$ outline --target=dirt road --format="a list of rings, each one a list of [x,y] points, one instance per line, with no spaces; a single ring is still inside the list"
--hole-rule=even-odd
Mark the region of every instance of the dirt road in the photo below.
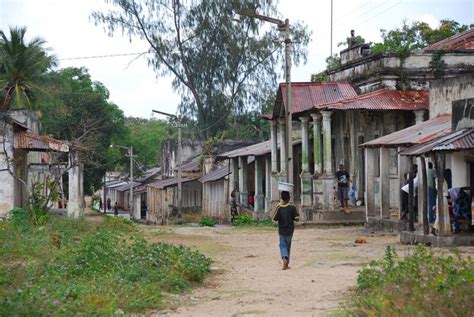
[[[196,248],[215,260],[214,267],[215,271],[207,279],[204,285],[177,300],[176,309],[153,313],[153,315],[182,316],[319,316],[337,312],[343,306],[348,290],[355,285],[358,270],[372,259],[381,257],[389,244],[396,244],[399,254],[404,255],[413,247],[398,244],[398,235],[388,234],[374,236],[360,227],[320,228],[297,229],[293,239],[291,269],[287,271],[282,271],[279,255],[277,232],[274,228],[232,228],[226,227],[214,228],[175,227],[170,228],[144,227],[149,240],[184,244]],[[354,244],[356,238],[366,239],[366,244]]]

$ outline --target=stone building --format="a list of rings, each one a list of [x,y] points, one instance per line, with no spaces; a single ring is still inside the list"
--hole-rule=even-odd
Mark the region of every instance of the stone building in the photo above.
[[[51,176],[60,179],[59,185],[62,193],[62,175],[67,171],[69,179],[69,195],[67,203],[67,214],[72,217],[79,217],[83,212],[84,204],[83,181],[83,168],[80,159],[80,153],[83,149],[72,145],[67,142],[57,140],[44,135],[40,135],[40,122],[36,114],[24,109],[11,111],[7,114],[2,114],[1,121],[1,137],[2,151],[0,155],[0,217],[4,217],[14,207],[27,207],[29,190],[33,182],[44,183],[47,178]],[[50,207],[56,207],[56,202],[51,202]],[[62,159],[63,155],[67,159],[67,163]],[[47,194],[47,188],[44,193]]]

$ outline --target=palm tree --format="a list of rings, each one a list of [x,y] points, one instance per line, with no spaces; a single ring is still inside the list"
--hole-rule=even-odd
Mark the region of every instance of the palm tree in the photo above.
[[[29,43],[25,43],[25,39],[26,27],[17,28],[10,28],[10,38],[2,31],[0,31],[0,113],[16,108],[27,108],[33,110],[37,109],[39,96],[46,94],[45,85],[47,78],[47,73],[50,68],[57,65],[57,60],[55,56],[47,54],[47,49],[43,47],[46,42],[40,38],[34,38]]]

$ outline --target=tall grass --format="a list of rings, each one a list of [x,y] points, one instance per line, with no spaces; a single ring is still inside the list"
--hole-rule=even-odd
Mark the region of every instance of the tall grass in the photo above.
[[[110,315],[119,310],[130,313],[163,307],[163,292],[178,292],[188,289],[193,283],[202,281],[206,273],[210,270],[211,260],[203,255],[186,247],[160,243],[152,244],[145,241],[134,225],[117,218],[106,217],[104,223],[94,223],[83,220],[53,218],[43,226],[32,226],[15,218],[0,224],[0,316],[31,315]]]

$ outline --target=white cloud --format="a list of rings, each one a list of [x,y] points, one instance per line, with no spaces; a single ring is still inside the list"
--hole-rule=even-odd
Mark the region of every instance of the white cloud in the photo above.
[[[416,19],[418,21],[427,23],[431,28],[436,28],[440,25],[440,21],[434,16],[430,14],[425,14]]]

